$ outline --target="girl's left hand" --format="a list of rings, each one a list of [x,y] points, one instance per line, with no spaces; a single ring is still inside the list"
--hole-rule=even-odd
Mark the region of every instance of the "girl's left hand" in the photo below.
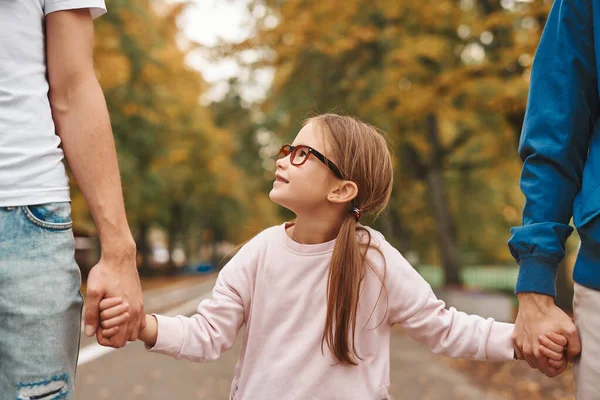
[[[99,303],[101,326],[102,330],[101,333],[104,338],[109,338],[115,335],[119,332],[119,326],[125,323],[129,320],[130,316],[128,312],[129,307],[127,303],[123,303],[122,299],[118,297],[111,298],[105,298]]]
[[[540,347],[539,349],[541,354],[548,358],[548,364],[552,367],[558,370],[563,370],[567,367],[568,362],[565,356],[565,349],[567,345],[567,339],[562,335],[551,332],[539,337]]]

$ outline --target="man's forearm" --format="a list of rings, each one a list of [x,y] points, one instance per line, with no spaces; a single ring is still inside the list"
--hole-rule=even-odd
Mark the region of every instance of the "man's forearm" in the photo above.
[[[67,86],[50,92],[53,116],[68,164],[85,198],[97,228],[104,258],[114,254],[121,257],[124,253],[135,253],[135,245],[126,219],[121,182],[112,132],[108,113],[103,93],[94,75],[84,77],[75,77]]]
[[[524,305],[533,309],[538,310],[536,311],[542,313],[550,307],[555,306],[554,297],[544,294],[537,293],[531,292],[521,292],[517,294],[517,296],[519,302],[519,306]]]

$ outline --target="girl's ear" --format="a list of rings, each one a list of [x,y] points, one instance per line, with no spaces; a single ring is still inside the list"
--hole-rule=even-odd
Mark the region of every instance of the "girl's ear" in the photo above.
[[[351,201],[357,197],[358,193],[358,188],[357,184],[351,181],[342,181],[341,183],[335,186],[331,190],[328,195],[328,201],[335,203],[347,203]]]

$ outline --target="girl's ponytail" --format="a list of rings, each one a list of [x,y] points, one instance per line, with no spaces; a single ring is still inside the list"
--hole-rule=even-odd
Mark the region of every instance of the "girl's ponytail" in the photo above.
[[[323,338],[334,355],[343,364],[357,365],[356,358],[360,359],[355,349],[355,331],[360,290],[365,271],[365,258],[368,247],[359,245],[357,237],[357,210],[353,209],[343,223],[337,237],[329,270],[327,297],[327,313]],[[363,227],[358,229],[368,232]]]
[[[368,249],[380,250],[371,244],[370,232],[357,223],[362,214],[375,217],[384,210],[390,198],[393,179],[393,169],[390,152],[385,139],[377,129],[355,118],[330,114],[325,114],[307,120],[323,132],[329,151],[346,180],[354,182],[358,188],[358,196],[351,203],[336,240],[329,270],[327,293],[327,311],[322,343],[326,343],[333,354],[342,364],[357,365],[360,358],[355,345],[355,336],[360,293],[368,266],[382,281],[382,293],[386,292],[384,284],[386,267],[379,273],[367,259]]]

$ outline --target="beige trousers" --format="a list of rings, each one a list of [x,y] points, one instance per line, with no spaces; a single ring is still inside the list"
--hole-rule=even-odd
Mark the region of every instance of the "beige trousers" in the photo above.
[[[575,323],[579,332],[582,346],[582,352],[580,357],[574,366],[574,374],[575,394],[577,400],[600,400],[600,291],[593,290],[582,286],[576,283],[574,289],[574,298],[573,303]]]

